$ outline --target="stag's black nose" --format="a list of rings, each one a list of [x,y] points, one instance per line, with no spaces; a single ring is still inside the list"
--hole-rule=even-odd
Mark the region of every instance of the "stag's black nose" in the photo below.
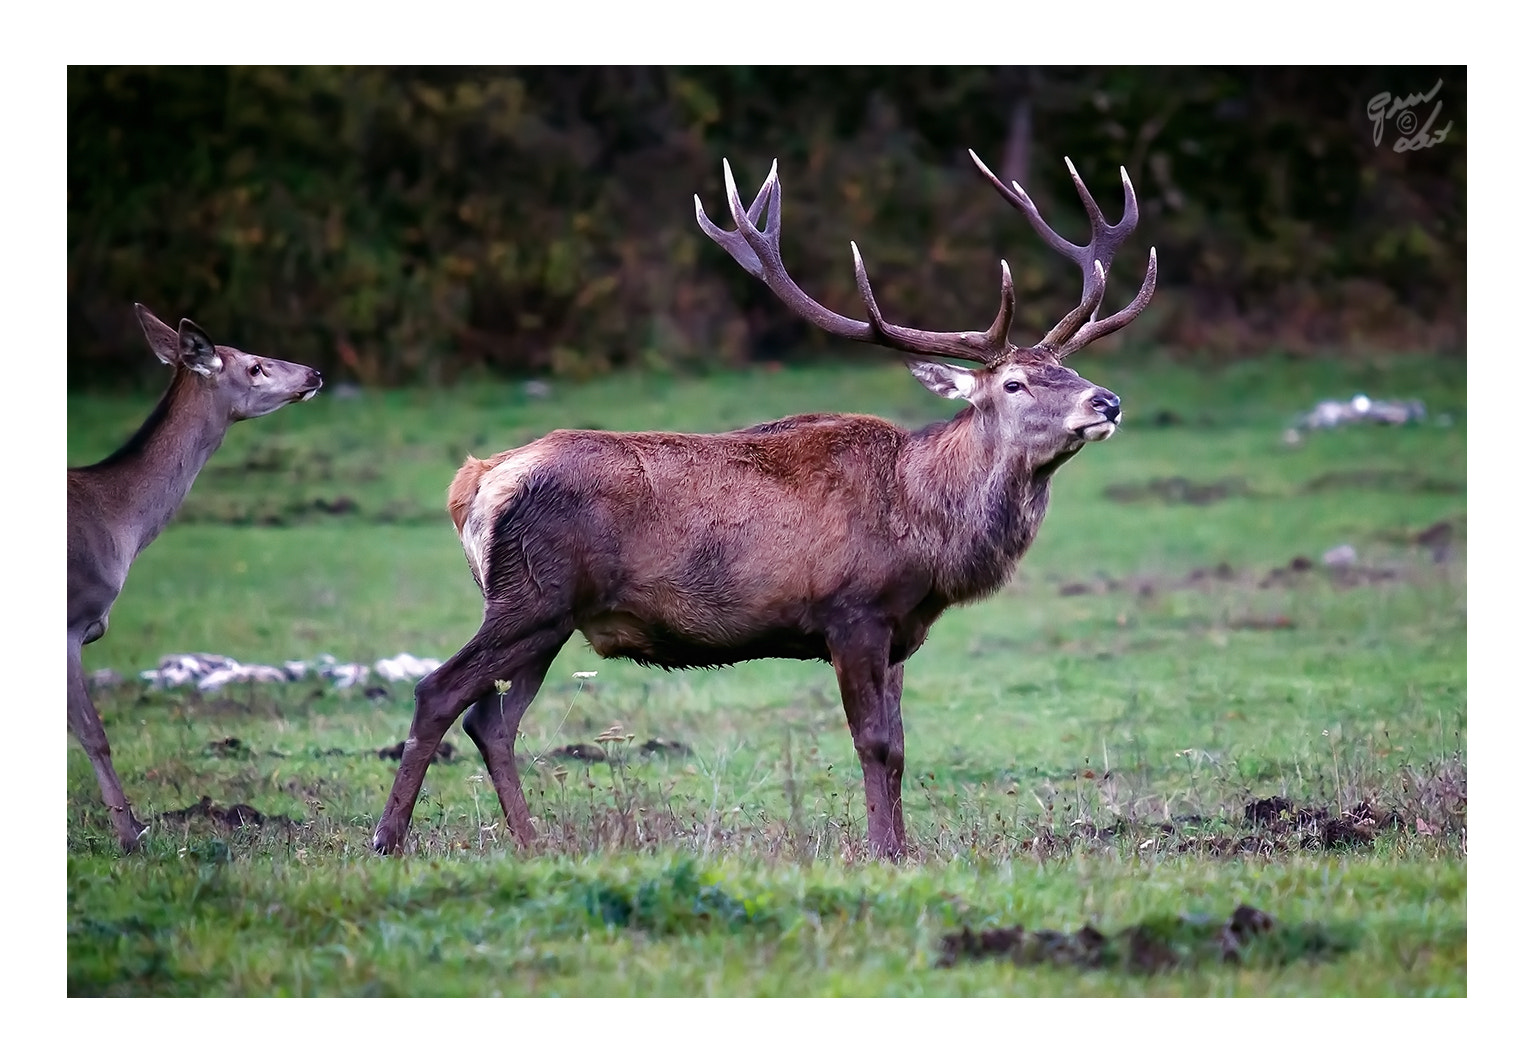
[[[1110,392],[1100,389],[1090,400],[1089,404],[1092,409],[1110,421],[1116,422],[1120,419],[1121,411],[1120,401],[1118,397]]]

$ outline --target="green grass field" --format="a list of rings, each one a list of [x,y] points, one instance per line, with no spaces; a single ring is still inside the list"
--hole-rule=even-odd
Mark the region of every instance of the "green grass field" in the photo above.
[[[175,522],[139,560],[87,665],[128,677],[95,693],[128,795],[152,829],[143,853],[120,858],[84,751],[68,743],[68,991],[73,995],[1464,995],[1466,991],[1466,388],[1464,363],[1440,359],[1268,360],[1204,369],[1125,352],[1076,367],[1124,399],[1126,427],[1061,470],[1040,538],[1011,585],[987,602],[946,614],[906,669],[907,819],[919,856],[895,868],[864,859],[860,776],[829,666],[764,660],[717,672],[667,673],[600,659],[574,638],[523,722],[524,777],[542,836],[531,853],[511,844],[473,745],[454,727],[454,758],[429,770],[408,856],[384,860],[367,848],[396,766],[377,752],[405,738],[412,707],[409,682],[336,690],[323,681],[154,691],[136,677],[168,653],[205,651],[268,664],[325,654],[365,663],[401,652],[446,658],[477,628],[481,605],[442,503],[463,454],[494,454],[556,427],[721,429],[814,409],[873,412],[912,425],[953,413],[897,367],[797,368],[686,379],[619,377],[533,397],[514,384],[344,397],[339,391],[231,430]],[[1358,425],[1282,442],[1285,424],[1320,397],[1421,397],[1430,420],[1400,428]],[[154,398],[69,397],[69,463],[97,461],[139,425]],[[1075,935],[1087,923],[1109,937],[1102,955],[983,947],[956,954],[948,936],[1017,927]],[[1258,907],[1276,922],[1223,963],[1209,944],[1239,904]],[[231,829],[192,809],[206,795],[218,809],[245,803],[271,819]],[[1332,569],[1321,555],[1346,542],[1356,563]]]

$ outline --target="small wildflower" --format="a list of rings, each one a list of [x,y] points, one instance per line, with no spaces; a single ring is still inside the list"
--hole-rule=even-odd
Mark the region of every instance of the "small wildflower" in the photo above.
[[[497,693],[503,695],[509,692],[511,685],[510,680],[498,679],[493,682]]]
[[[573,678],[582,680],[594,678],[598,675],[596,671],[578,671],[573,673]]]

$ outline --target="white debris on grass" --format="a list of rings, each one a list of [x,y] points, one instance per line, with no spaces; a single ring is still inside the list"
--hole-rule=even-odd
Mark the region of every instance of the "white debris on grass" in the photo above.
[[[286,660],[281,667],[264,664],[244,664],[224,655],[193,653],[168,655],[162,658],[157,668],[140,672],[140,677],[151,684],[152,688],[161,690],[193,685],[201,692],[212,692],[236,682],[295,682],[311,677],[329,681],[335,689],[344,689],[363,683],[375,674],[381,681],[390,682],[418,679],[440,667],[440,661],[404,653],[378,660],[372,667],[356,662],[339,662],[333,655],[323,654],[311,661]]]
[[[1323,563],[1330,567],[1341,568],[1350,566],[1356,563],[1358,559],[1357,551],[1352,545],[1344,543],[1327,550],[1323,555]]]
[[[198,690],[206,692],[216,690],[232,682],[288,682],[287,673],[282,669],[262,664],[247,665],[236,663],[231,666],[217,669],[197,681],[196,685]]]
[[[1330,429],[1344,424],[1368,421],[1388,425],[1401,425],[1426,419],[1426,406],[1421,400],[1375,400],[1362,393],[1356,395],[1349,401],[1323,400],[1297,421],[1294,427],[1311,430]]]
[[[239,663],[232,658],[214,654],[195,653],[191,654],[174,654],[162,657],[157,668],[140,672],[140,677],[148,681],[157,689],[165,689],[182,686],[197,682],[215,672],[239,667]]]
[[[392,658],[379,659],[374,665],[374,669],[381,678],[390,681],[397,681],[423,678],[441,666],[441,662],[431,658],[419,658],[407,653],[401,653]]]

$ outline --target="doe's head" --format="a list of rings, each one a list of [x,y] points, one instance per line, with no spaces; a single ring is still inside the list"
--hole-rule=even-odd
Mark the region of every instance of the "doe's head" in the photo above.
[[[319,372],[305,365],[254,355],[229,346],[215,345],[204,331],[185,317],[174,330],[139,303],[134,308],[149,345],[159,360],[197,378],[193,381],[225,409],[230,422],[263,416],[291,403],[311,399],[324,383]]]

